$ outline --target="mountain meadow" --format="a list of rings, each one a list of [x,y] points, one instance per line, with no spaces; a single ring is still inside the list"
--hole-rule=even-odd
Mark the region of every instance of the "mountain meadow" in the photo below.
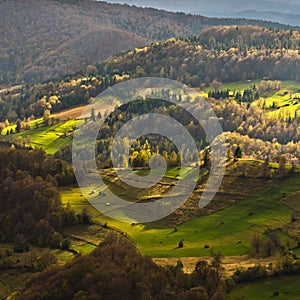
[[[116,4],[90,1],[0,0],[1,34],[0,59],[0,299],[72,299],[76,300],[107,299],[236,299],[300,299],[299,281],[300,277],[300,95],[300,32],[297,27],[256,20],[210,18]],[[159,155],[165,160],[166,174],[150,187],[139,189],[120,179],[112,164],[113,142],[121,128],[131,120],[149,113],[166,115],[183,125],[195,142],[196,150],[192,151],[187,146],[180,150],[170,138],[154,134],[146,134],[133,141],[125,137],[120,143],[129,149],[129,156],[117,156],[118,169],[130,168],[141,178],[149,174],[153,157]],[[198,168],[196,186],[186,201],[171,214],[157,221],[142,223],[132,217],[127,223],[109,217],[96,209],[90,199],[101,197],[108,208],[111,204],[110,192],[132,203],[150,203],[167,196],[181,180],[193,175]],[[207,185],[214,160],[214,153],[203,128],[190,112],[201,113],[203,99],[208,103],[224,131],[218,138],[225,141],[224,178],[212,201],[205,207],[199,209],[199,201]],[[130,80],[149,77],[167,78],[181,82],[193,89],[193,94],[176,96],[178,91],[168,87],[154,92],[141,88],[139,98],[127,104],[117,97],[112,101],[102,99],[98,109],[85,110],[100,93]],[[74,172],[72,156],[85,157],[89,148],[88,132],[96,127],[99,121],[103,121],[94,148],[97,171],[106,185],[89,185],[90,197],[79,186]],[[78,125],[84,129],[79,150],[72,144]],[[89,160],[80,172],[92,173]],[[157,132],[163,126],[157,123],[150,129]],[[187,161],[189,165],[181,169],[182,161]],[[184,193],[184,186],[177,196]]]

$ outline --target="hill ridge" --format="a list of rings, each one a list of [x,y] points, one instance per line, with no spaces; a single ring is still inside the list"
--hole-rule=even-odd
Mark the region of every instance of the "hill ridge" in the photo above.
[[[286,29],[290,28],[299,29],[299,28],[268,22],[238,19],[220,19],[162,11],[149,8],[139,8],[126,5],[116,5],[103,2],[78,0],[74,1],[34,0],[26,0],[21,2],[14,0],[0,2],[0,16],[2,25],[0,31],[2,37],[0,55],[0,88],[22,84],[43,82],[52,78],[56,78],[79,71],[88,66],[121,52],[159,40],[164,40],[171,37],[184,37],[196,34],[197,35],[204,29],[214,25],[247,24],[255,24],[267,27]]]

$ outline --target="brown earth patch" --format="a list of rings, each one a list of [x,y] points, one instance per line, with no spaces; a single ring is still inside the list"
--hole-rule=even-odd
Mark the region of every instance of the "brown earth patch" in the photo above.
[[[184,204],[172,214],[161,220],[162,223],[171,227],[176,226],[193,218],[206,215],[226,208],[244,199],[250,195],[272,185],[276,186],[276,179],[272,181],[259,177],[261,163],[256,161],[240,161],[238,162],[229,162],[226,166],[226,173],[219,189],[213,199],[205,208],[199,209],[199,201],[206,185],[206,180],[198,185],[194,191]],[[101,172],[102,178],[110,187],[114,193],[129,201],[138,202],[152,201],[168,193],[177,183],[177,179],[164,178],[157,184],[153,187],[149,189],[135,189],[120,180],[114,171],[106,170]]]
[[[85,105],[81,105],[83,106],[80,106],[73,108],[51,115],[51,117],[60,119],[61,121],[65,121],[75,119],[83,118],[88,117],[89,119],[90,115],[90,112],[88,112],[82,116],[80,115],[83,113],[87,106]],[[100,108],[99,111],[100,109],[102,116],[106,111],[110,111],[110,112],[114,110],[114,106],[109,104],[103,103]],[[95,113],[97,114],[98,112],[96,111]]]

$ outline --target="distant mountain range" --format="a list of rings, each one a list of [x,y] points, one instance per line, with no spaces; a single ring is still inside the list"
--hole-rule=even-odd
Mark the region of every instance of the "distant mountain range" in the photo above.
[[[169,11],[190,13],[203,15],[211,17],[216,17],[245,18],[266,20],[299,26],[300,24],[300,2],[297,0],[279,0],[275,1],[267,0],[254,0],[250,1],[246,0],[230,0],[226,1],[220,0],[187,0],[183,1],[175,0],[110,0],[107,2],[118,3],[124,3],[146,7],[152,7],[160,9],[164,9]]]
[[[296,14],[280,13],[272,11],[266,11],[262,12],[254,10],[246,10],[235,14],[230,17],[232,17],[252,19],[259,19],[269,21],[275,21],[280,23],[287,24],[295,26],[300,26],[300,14],[298,15]]]

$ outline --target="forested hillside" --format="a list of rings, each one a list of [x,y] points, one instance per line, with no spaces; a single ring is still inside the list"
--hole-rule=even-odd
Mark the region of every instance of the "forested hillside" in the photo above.
[[[113,5],[102,2],[83,0],[68,1],[38,0],[13,1],[4,0],[0,2],[1,36],[0,59],[0,88],[23,83],[35,83],[73,73],[110,56],[135,47],[144,45],[153,41],[166,39],[172,37],[186,36],[197,34],[206,27],[215,25],[246,24],[257,24],[265,27],[282,28],[290,28],[287,26],[268,22],[249,20],[217,19],[164,12],[152,9],[145,9],[121,5]]]
[[[17,251],[24,252],[26,249],[25,245],[30,243],[41,246],[46,246],[50,245],[52,238],[60,234],[62,227],[68,223],[66,219],[67,211],[64,210],[61,204],[59,193],[57,189],[58,184],[70,184],[74,182],[74,175],[72,167],[63,162],[45,154],[42,150],[29,151],[25,150],[11,150],[2,150],[0,153],[0,167],[1,171],[0,178],[0,225],[1,229],[0,238],[0,242],[16,242],[17,247]]]
[[[156,43],[143,49],[132,51],[125,55],[115,57],[98,65],[99,74],[112,73],[129,74],[134,77],[147,76],[163,76],[183,82],[197,88],[203,83],[207,84],[216,79],[223,82],[230,82],[244,80],[267,78],[285,80],[299,80],[298,66],[300,61],[298,52],[300,44],[300,34],[296,31],[282,31],[266,29],[254,26],[227,26],[225,27],[216,27],[205,30],[199,36],[188,39],[170,39],[164,42]]]
[[[267,29],[254,26],[227,26],[223,27],[216,27],[203,31],[200,35],[185,39],[177,39],[173,38],[165,41],[157,42],[143,48],[137,48],[125,54],[115,56],[94,66],[88,66],[84,71],[60,81],[50,81],[44,84],[29,85],[8,90],[0,91],[0,121],[15,121],[19,118],[34,116],[41,116],[46,108],[50,108],[54,112],[77,105],[86,103],[105,89],[120,80],[146,76],[152,76],[165,77],[183,82],[194,87],[203,88],[216,79],[222,82],[231,82],[241,80],[261,79],[266,78],[284,80],[299,80],[298,66],[300,65],[300,56],[298,52],[300,45],[300,35],[298,31],[283,31]]]
[[[158,266],[149,258],[142,256],[132,242],[116,235],[110,235],[92,254],[77,259],[63,267],[59,267],[53,268],[35,277],[25,289],[25,291],[16,296],[16,299],[28,300],[33,299],[55,299],[59,300],[68,299],[147,299],[197,299],[201,300],[212,299],[225,299],[225,294],[230,288],[230,284],[221,278],[222,269],[220,265],[219,257],[215,258],[211,266],[205,260],[198,263],[193,274],[189,275],[183,273],[182,268],[182,264],[179,262],[176,267],[163,268]]]

